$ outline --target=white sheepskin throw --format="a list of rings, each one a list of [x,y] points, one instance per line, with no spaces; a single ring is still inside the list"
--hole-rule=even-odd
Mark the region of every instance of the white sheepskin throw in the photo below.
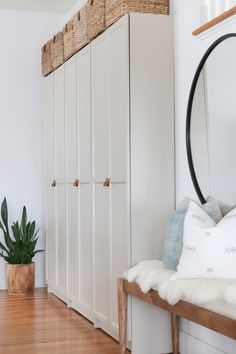
[[[144,293],[147,293],[151,288],[157,291],[162,299],[167,301],[170,305],[175,305],[178,301],[183,300],[193,304],[200,305],[214,301],[223,301],[227,303],[236,305],[236,280],[228,279],[183,279],[185,280],[175,278],[175,272],[166,268],[165,267],[162,261],[156,260],[141,261],[135,266],[127,271],[124,277],[130,282],[136,282]]]

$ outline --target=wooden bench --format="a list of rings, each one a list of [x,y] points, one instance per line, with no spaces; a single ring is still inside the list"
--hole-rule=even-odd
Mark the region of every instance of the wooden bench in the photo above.
[[[175,305],[171,305],[160,298],[157,291],[151,290],[148,293],[144,294],[136,283],[129,283],[126,279],[118,278],[118,304],[119,326],[120,352],[122,354],[126,354],[127,328],[127,299],[128,295],[138,298],[146,302],[170,312],[171,316],[172,336],[172,342],[173,354],[179,354],[179,317],[186,319],[210,329],[222,334],[235,340],[236,338],[236,320],[224,316],[184,301],[180,301]]]

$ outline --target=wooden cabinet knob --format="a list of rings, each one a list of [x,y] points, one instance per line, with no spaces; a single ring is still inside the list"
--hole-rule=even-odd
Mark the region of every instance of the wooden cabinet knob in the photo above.
[[[73,184],[74,187],[79,187],[79,179],[75,179],[74,183]]]
[[[56,180],[53,180],[52,184],[51,182],[51,187],[56,187]]]
[[[106,178],[103,184],[104,187],[109,187],[110,185],[110,178]]]

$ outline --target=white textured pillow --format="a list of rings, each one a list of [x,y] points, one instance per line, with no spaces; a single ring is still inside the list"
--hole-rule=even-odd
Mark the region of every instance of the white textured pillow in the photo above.
[[[194,202],[191,202],[184,221],[183,249],[174,279],[175,278],[236,278],[236,207],[216,224],[212,218]]]

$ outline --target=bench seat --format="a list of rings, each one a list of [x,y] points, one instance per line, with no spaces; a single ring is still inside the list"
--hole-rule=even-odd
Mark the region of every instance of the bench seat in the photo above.
[[[173,354],[179,354],[179,318],[184,318],[236,340],[236,305],[227,304],[222,301],[215,301],[207,303],[201,306],[198,306],[182,300],[175,305],[171,305],[165,300],[161,299],[157,291],[151,290],[146,293],[142,292],[138,284],[134,282],[130,283],[125,279],[119,277],[118,282],[118,304],[119,326],[120,348],[120,354],[126,354],[127,326],[127,299],[128,295],[133,296],[153,305],[161,308],[167,311],[171,314],[172,334],[172,340]]]

